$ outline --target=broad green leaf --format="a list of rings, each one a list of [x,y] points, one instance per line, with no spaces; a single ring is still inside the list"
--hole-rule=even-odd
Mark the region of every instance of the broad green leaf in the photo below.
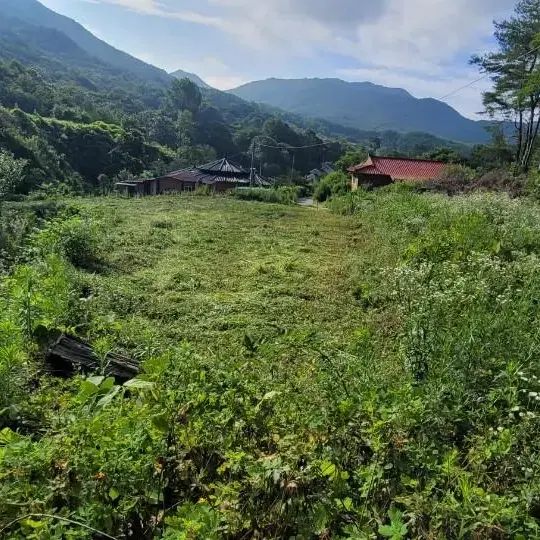
[[[23,437],[10,429],[6,427],[0,431],[0,445],[8,445],[19,441],[23,439]]]
[[[152,423],[159,431],[163,432],[167,432],[169,428],[169,425],[167,413],[162,413],[152,417]]]
[[[89,380],[84,380],[81,385],[81,389],[78,395],[82,398],[87,398],[92,396],[99,392],[99,387],[95,384]]]
[[[120,495],[118,491],[113,487],[111,487],[109,491],[109,497],[112,499],[110,500],[116,501]]]
[[[327,460],[326,460],[321,463],[320,468],[323,475],[326,476],[331,477],[329,476],[334,476],[336,472],[336,466],[331,462]]]
[[[44,521],[36,521],[32,519],[26,519],[22,521],[22,525],[29,527],[33,529],[39,529],[45,527],[48,523]]]
[[[88,382],[94,385],[99,387],[101,384],[105,379],[105,377],[103,376],[94,376],[86,379],[87,381]]]
[[[382,536],[390,538],[394,538],[395,534],[394,530],[391,526],[387,525],[383,525],[379,527],[379,532]]]
[[[124,387],[128,388],[132,388],[146,390],[152,389],[154,387],[154,383],[149,381],[147,381],[140,379],[133,379],[129,381],[127,381],[124,385]]]
[[[267,401],[271,400],[281,394],[281,392],[277,391],[270,391],[263,396],[262,401]]]
[[[108,377],[110,378],[106,378],[100,385],[100,390],[110,390],[114,387],[115,383],[115,379],[112,377]]]
[[[121,391],[121,387],[119,386],[115,386],[111,391],[98,401],[97,406],[99,408],[103,408],[109,405],[113,400],[117,394]]]

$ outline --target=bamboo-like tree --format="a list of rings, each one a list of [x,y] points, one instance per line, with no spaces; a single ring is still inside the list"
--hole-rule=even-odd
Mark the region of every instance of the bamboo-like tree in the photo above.
[[[519,172],[525,172],[529,169],[540,127],[540,0],[521,0],[516,6],[514,15],[509,19],[495,22],[495,38],[498,44],[498,50],[483,56],[472,56],[471,63],[478,66],[482,72],[488,74],[493,82],[493,90],[484,93],[483,100],[486,113],[491,117],[501,117],[507,121],[513,122],[515,126],[516,152],[515,157],[516,167]]]

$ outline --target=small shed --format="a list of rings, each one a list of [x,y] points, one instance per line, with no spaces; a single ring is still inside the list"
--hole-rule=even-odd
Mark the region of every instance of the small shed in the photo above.
[[[351,187],[354,192],[361,186],[379,187],[391,184],[395,182],[412,181],[428,181],[433,179],[440,175],[446,166],[446,163],[440,161],[416,159],[376,156],[370,155],[366,162],[350,168],[347,170],[351,175]]]
[[[254,171],[250,172],[244,169],[239,165],[224,158],[219,160],[192,168],[175,171],[160,177],[148,179],[140,179],[116,184],[119,191],[125,195],[138,196],[162,194],[171,192],[192,191],[202,186],[209,186],[214,192],[221,192],[238,187],[254,186],[261,187],[272,186],[272,181],[261,176]]]

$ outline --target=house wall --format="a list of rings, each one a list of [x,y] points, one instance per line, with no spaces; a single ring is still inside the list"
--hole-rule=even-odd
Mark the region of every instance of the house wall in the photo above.
[[[354,191],[358,190],[359,186],[372,187],[382,187],[393,183],[392,177],[383,175],[363,174],[353,174],[352,176],[351,189]]]
[[[197,186],[196,182],[187,182],[172,178],[165,177],[157,179],[156,185],[157,183],[156,192],[162,194],[168,192],[175,192],[189,190],[194,190]]]

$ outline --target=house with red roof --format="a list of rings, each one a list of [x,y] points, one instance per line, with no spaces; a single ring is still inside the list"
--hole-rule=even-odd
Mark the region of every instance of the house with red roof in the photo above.
[[[447,164],[439,161],[416,159],[376,156],[370,155],[366,162],[350,168],[348,170],[351,174],[351,187],[353,191],[357,190],[359,186],[364,186],[379,187],[391,184],[395,182],[410,181],[429,181],[439,176],[445,168]]]

